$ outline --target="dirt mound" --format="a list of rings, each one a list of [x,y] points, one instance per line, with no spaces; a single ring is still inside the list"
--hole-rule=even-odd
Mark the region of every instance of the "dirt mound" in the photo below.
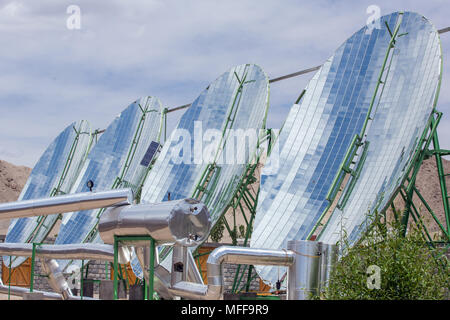
[[[2,160],[0,160],[0,202],[8,202],[17,200],[19,196],[21,191],[24,186],[31,171],[31,169],[27,167],[23,166],[16,166],[12,164]],[[0,220],[0,235],[4,235],[6,232],[9,225],[9,220]]]

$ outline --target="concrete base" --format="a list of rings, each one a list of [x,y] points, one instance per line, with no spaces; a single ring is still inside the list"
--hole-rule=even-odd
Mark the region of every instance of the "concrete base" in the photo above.
[[[23,300],[44,300],[44,296],[43,293],[31,292],[25,292],[27,293],[23,293],[22,296]]]
[[[237,294],[231,293],[224,293],[224,300],[251,300],[255,299],[256,301],[257,294],[254,292],[249,292],[247,293],[235,293]]]
[[[99,295],[100,300],[113,300],[114,298],[114,281],[112,280],[103,280],[100,282]],[[124,281],[118,281],[118,299],[126,299],[127,297],[126,287]]]
[[[144,300],[144,288],[142,285],[138,284],[134,285],[131,285],[129,291],[129,300]]]
[[[87,280],[89,279],[84,279],[83,284],[83,296],[88,297],[93,297],[94,295],[94,282]]]

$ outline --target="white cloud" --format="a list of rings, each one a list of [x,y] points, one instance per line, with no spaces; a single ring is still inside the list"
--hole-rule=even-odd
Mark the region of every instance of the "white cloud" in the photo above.
[[[207,0],[185,1],[174,0],[96,1],[81,0],[75,2],[81,9],[81,30],[66,29],[67,8],[73,1],[50,0],[32,1],[0,1],[0,108],[0,150],[10,150],[0,154],[0,158],[18,164],[32,166],[55,136],[69,123],[78,119],[87,119],[96,127],[104,127],[126,106],[140,96],[156,95],[169,107],[191,102],[213,80],[230,67],[244,63],[258,63],[271,78],[320,64],[344,41],[367,21],[366,9],[373,1],[302,1],[252,0],[230,1]],[[278,127],[282,124],[291,104],[302,90],[312,74],[273,84],[271,88],[271,106],[268,119],[268,126]],[[449,8],[445,1],[386,1],[377,1],[383,15],[399,9],[421,12],[439,27],[448,27]],[[444,115],[441,126],[450,127],[450,95],[446,89],[450,71],[444,63],[444,80],[439,106]],[[450,34],[442,37],[444,54],[450,52]],[[172,128],[182,114],[173,113],[169,118]],[[450,139],[443,137],[442,146],[450,149]]]

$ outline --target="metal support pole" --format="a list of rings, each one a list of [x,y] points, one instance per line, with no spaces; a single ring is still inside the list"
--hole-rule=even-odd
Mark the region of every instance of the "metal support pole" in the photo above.
[[[30,284],[30,292],[33,292],[34,286],[34,273],[35,259],[36,243],[33,243],[32,245],[32,249],[31,266]]]
[[[84,260],[82,260],[82,264],[80,272],[80,278],[81,276],[80,283],[80,299],[83,300],[83,287],[84,281],[83,277],[84,278],[83,274],[84,266]]]
[[[12,256],[10,256],[9,270],[8,289],[8,300],[10,300],[11,283],[11,270],[12,260]]]
[[[118,242],[117,236],[114,236],[114,276],[113,280],[114,294],[114,300],[117,300],[118,298],[118,246],[119,240]]]
[[[246,290],[244,291],[249,292],[250,288],[251,280],[252,282],[252,277],[253,265],[251,265],[250,264],[247,278],[246,289]]]
[[[149,287],[150,295],[149,300],[153,300],[154,290],[154,270],[155,250],[155,240],[152,238],[150,238],[150,255],[149,274]]]
[[[144,288],[144,300],[148,300],[148,284],[145,279],[145,277],[143,278]]]
[[[440,148],[439,141],[437,131],[434,131],[433,136],[433,146],[435,151],[437,151],[435,155],[436,162],[438,173],[440,183],[440,187],[442,196],[444,210],[447,227],[446,231],[448,236],[450,233],[450,206],[448,196],[446,183],[444,170],[440,153],[439,154]]]

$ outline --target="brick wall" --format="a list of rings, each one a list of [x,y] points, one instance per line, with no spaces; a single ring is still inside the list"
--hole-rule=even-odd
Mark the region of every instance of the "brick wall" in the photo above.
[[[224,276],[225,292],[231,292],[236,273],[238,266],[239,265],[231,264],[224,264],[223,267],[222,271]],[[259,287],[260,279],[261,278],[257,277],[251,281],[250,286],[250,291],[259,291]],[[240,289],[247,283],[248,273],[248,268],[246,268],[246,271],[241,281],[238,289]],[[241,276],[243,268],[241,265],[239,277]],[[255,270],[253,268],[252,275],[256,274],[255,273]]]

